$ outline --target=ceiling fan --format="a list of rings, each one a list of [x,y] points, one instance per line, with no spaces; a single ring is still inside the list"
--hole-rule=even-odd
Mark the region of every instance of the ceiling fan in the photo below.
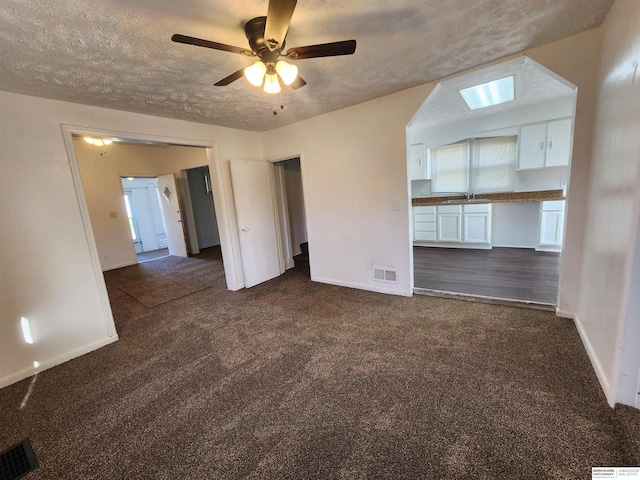
[[[214,86],[226,86],[240,78],[244,75],[250,83],[258,87],[262,86],[265,92],[275,94],[281,91],[280,80],[295,89],[305,86],[307,82],[298,76],[298,68],[282,59],[294,60],[354,54],[356,47],[356,40],[349,40],[291,48],[284,53],[286,37],[297,0],[270,0],[266,17],[256,17],[246,23],[244,29],[251,49],[238,47],[178,34],[171,36],[174,42],[198,46],[240,54],[251,57],[257,57],[258,61],[250,66],[237,71],[217,82]]]

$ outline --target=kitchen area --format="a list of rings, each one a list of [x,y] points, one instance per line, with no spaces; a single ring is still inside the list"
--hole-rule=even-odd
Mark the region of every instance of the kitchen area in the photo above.
[[[486,69],[450,79],[438,85],[417,112],[407,129],[408,174],[411,187],[414,293],[461,296],[486,300],[505,301],[537,308],[552,309],[556,307],[570,170],[576,88],[527,57],[521,57]]]

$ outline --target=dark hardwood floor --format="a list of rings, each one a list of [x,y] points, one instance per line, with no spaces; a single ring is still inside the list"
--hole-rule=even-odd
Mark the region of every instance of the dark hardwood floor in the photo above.
[[[442,291],[551,304],[556,305],[560,262],[560,253],[538,252],[532,249],[504,248],[495,247],[491,250],[457,249],[430,247],[414,247],[414,265],[415,287]]]

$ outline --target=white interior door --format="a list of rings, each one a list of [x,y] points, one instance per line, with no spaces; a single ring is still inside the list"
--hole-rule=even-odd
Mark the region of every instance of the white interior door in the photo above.
[[[179,203],[174,175],[170,174],[157,177],[157,181],[159,197],[166,229],[168,247],[170,255],[185,257],[187,256],[183,219]]]
[[[272,166],[269,162],[255,161],[231,160],[230,165],[232,184],[239,234],[240,245],[245,282],[247,288],[279,276],[284,271],[281,266],[278,240],[277,225],[272,178]]]

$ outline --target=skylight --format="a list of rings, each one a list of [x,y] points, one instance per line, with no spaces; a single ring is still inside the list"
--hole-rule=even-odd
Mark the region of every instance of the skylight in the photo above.
[[[511,101],[515,99],[514,84],[514,76],[510,76],[482,84],[460,90],[459,91],[469,108],[472,110],[483,108]]]

